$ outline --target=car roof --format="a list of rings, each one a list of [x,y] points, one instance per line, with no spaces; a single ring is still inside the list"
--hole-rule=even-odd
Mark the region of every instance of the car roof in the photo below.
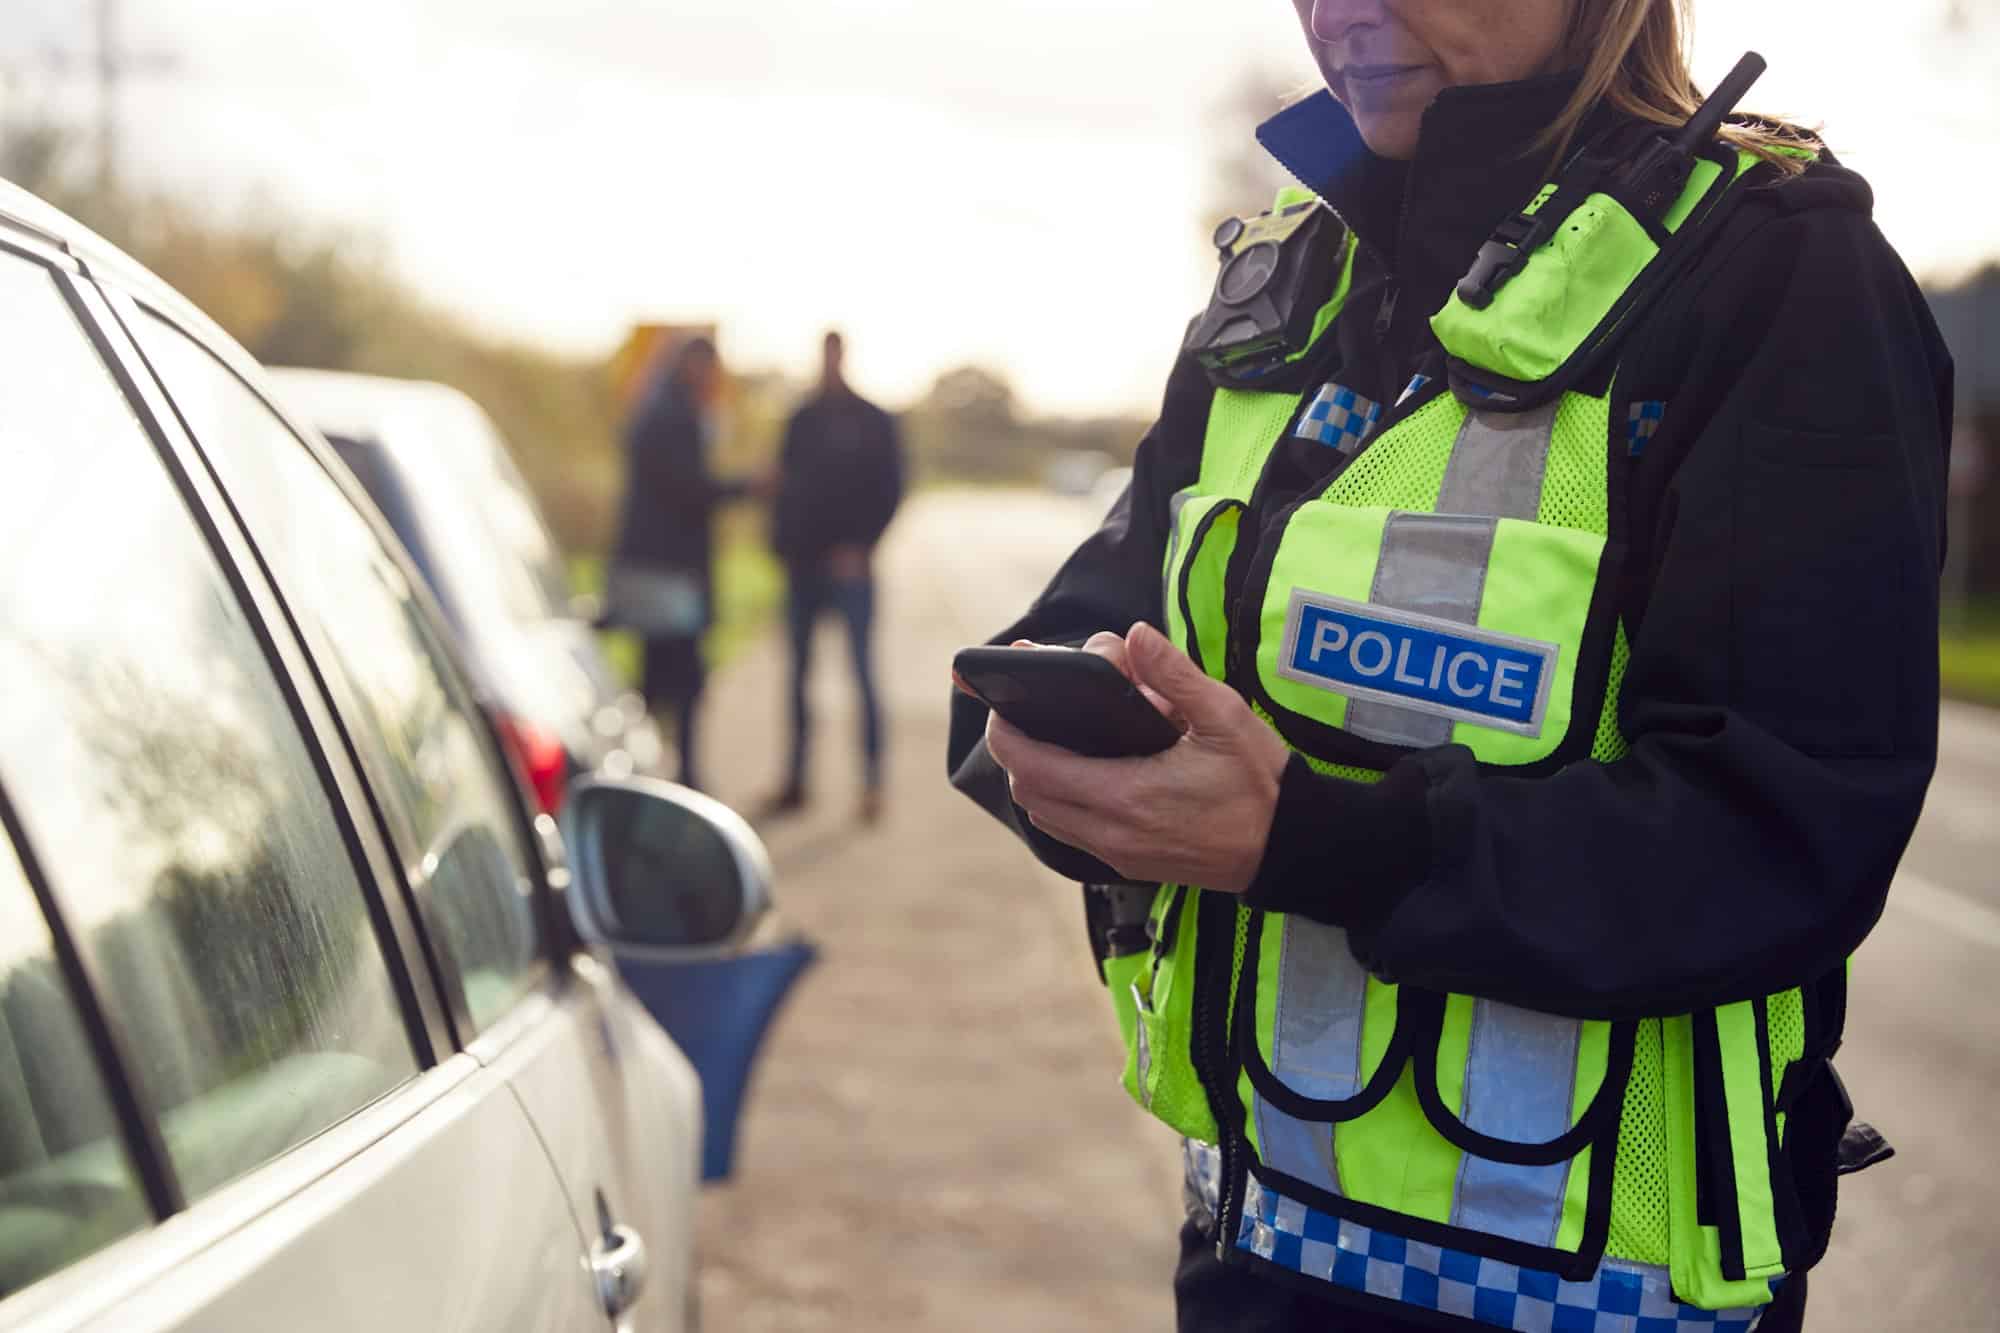
[[[0,221],[35,235],[72,258],[86,270],[144,298],[207,339],[219,341],[234,355],[246,356],[238,344],[188,300],[134,258],[74,218],[14,183],[0,179]]]
[[[375,447],[407,465],[413,454],[452,455],[451,462],[460,465],[482,458],[494,445],[490,420],[474,400],[455,388],[441,383],[352,372],[292,367],[267,367],[266,372],[286,402],[323,434]]]
[[[0,235],[10,228],[24,232],[68,256],[87,275],[139,299],[182,328],[255,386],[265,371],[261,364],[200,308],[132,256],[58,208],[12,182],[0,178]],[[299,418],[290,417],[295,428]]]

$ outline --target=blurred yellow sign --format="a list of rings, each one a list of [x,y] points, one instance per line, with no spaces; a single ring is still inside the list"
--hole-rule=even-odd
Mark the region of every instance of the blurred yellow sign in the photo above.
[[[718,337],[718,325],[712,322],[683,324],[649,323],[635,325],[614,354],[611,361],[612,381],[621,404],[628,408],[633,406],[655,372],[680,344],[693,337],[704,336],[713,341]]]

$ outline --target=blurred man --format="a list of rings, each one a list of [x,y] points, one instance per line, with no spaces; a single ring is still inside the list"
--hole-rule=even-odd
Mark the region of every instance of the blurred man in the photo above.
[[[854,392],[843,376],[844,341],[838,332],[824,336],[821,382],[789,422],[780,461],[773,543],[788,572],[792,724],[788,779],[772,805],[773,813],[792,812],[805,806],[811,724],[808,685],[814,629],[823,612],[836,611],[846,626],[860,697],[864,769],[863,822],[873,822],[881,815],[883,732],[869,642],[875,602],[871,554],[901,499],[904,472],[902,451],[894,418]]]
[[[717,348],[709,338],[697,336],[680,343],[663,359],[627,428],[628,475],[619,534],[608,584],[608,621],[639,633],[644,640],[643,692],[651,710],[672,710],[676,723],[683,785],[699,787],[696,714],[705,679],[701,639],[713,618],[713,519],[719,504],[749,492],[748,481],[713,477],[707,464],[714,408],[722,374]]]

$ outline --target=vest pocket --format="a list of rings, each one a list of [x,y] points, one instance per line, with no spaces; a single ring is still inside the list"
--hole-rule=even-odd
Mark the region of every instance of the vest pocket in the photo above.
[[[1167,635],[1213,678],[1223,678],[1227,643],[1226,569],[1235,547],[1240,520],[1247,506],[1234,498],[1183,494],[1174,497],[1172,531],[1162,587]]]
[[[1381,769],[1409,750],[1456,743],[1468,746],[1482,763],[1528,769],[1567,762],[1587,752],[1595,731],[1614,626],[1603,536],[1515,518],[1360,507],[1310,500],[1297,508],[1253,561],[1235,631],[1245,637],[1240,684],[1294,746],[1328,761]]]
[[[1566,1020],[1468,996],[1448,996],[1382,983],[1353,960],[1343,931],[1295,917],[1261,913],[1253,918],[1244,975],[1257,983],[1254,1001],[1238,1003],[1233,1039],[1252,1173],[1290,1198],[1409,1237],[1581,1280],[1595,1270],[1608,1237],[1612,1177],[1636,1025]]]
[[[1809,1265],[1816,1256],[1785,1147],[1787,1131],[1812,1133],[1814,1123],[1784,1122],[1806,1080],[1823,1071],[1825,1045],[1811,1029],[1795,1060],[1774,1049],[1772,1023],[1806,1003],[1797,990],[1665,1020],[1662,1026],[1667,1130],[1670,1268],[1676,1293],[1690,1304],[1712,1309],[1758,1304],[1770,1299],[1770,1280]]]
[[[1462,1154],[1453,1194],[1451,1224],[1521,1245],[1556,1251],[1566,1266],[1594,1268],[1608,1237],[1611,1181],[1628,1083],[1631,1078],[1637,1023],[1582,1020],[1540,1013],[1484,998],[1426,995],[1411,1004],[1427,1031],[1416,1041],[1415,1096],[1432,1128]]]
[[[1147,929],[1154,943],[1146,952],[1107,960],[1103,970],[1127,1052],[1121,1083],[1138,1104],[1185,1136],[1213,1143],[1218,1138],[1213,1116],[1191,1061],[1193,983],[1199,892],[1186,886],[1164,885],[1157,894]]]
[[[1345,931],[1295,915],[1252,912],[1246,942],[1242,977],[1254,981],[1254,993],[1238,992],[1232,1037],[1248,1136],[1259,1163],[1326,1196],[1345,1196],[1330,1126],[1361,1117],[1387,1097],[1406,1067],[1408,1045],[1395,988],[1373,980],[1351,955]]]

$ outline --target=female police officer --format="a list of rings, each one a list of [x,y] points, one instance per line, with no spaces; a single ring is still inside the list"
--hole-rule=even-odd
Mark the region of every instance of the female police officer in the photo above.
[[[1777,1329],[1795,1327],[1832,1223],[1835,1175],[1887,1152],[1858,1125],[1828,1064],[1844,1019],[1846,959],[1877,918],[1934,765],[1935,615],[1950,366],[1916,287],[1872,224],[1868,187],[1807,136],[1770,121],[1718,121],[1747,78],[1698,114],[1675,0],[1294,0],[1328,90],[1279,114],[1258,136],[1305,186],[1216,236],[1224,264],[1209,312],[1193,324],[1128,493],[1007,637],[1085,646],[1114,660],[1185,728],[1181,743],[1150,759],[1093,760],[1035,741],[961,697],[951,738],[953,779],[1072,878],[1143,886],[1139,916],[1100,932],[1100,961],[1127,1044],[1126,1088],[1188,1139],[1190,1216],[1177,1288],[1183,1328]]]

